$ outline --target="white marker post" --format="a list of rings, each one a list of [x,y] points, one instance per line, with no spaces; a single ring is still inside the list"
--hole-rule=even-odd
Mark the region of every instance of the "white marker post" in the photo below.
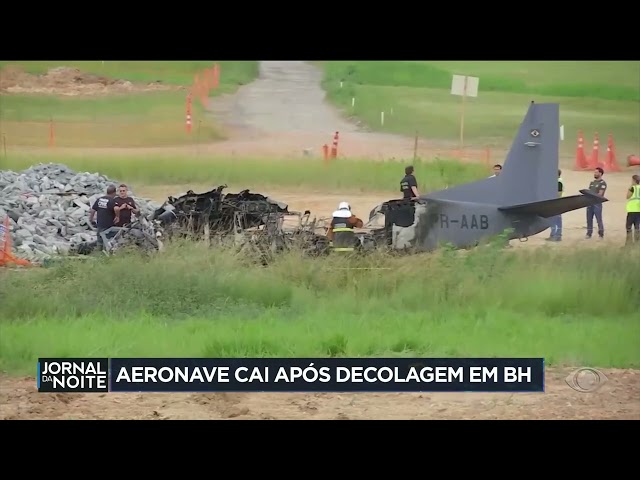
[[[564,139],[564,125],[561,125],[560,128],[560,140],[563,141]]]
[[[352,97],[352,100],[351,105],[353,109],[355,106],[355,97]]]
[[[462,97],[461,106],[460,135],[460,149],[463,150],[464,140],[463,142],[464,134],[464,121],[466,98],[469,97],[477,97],[478,93],[479,77],[474,77],[459,75],[453,75],[452,81],[451,94]]]
[[[383,127],[384,123],[384,112],[381,112],[381,124]]]
[[[340,84],[340,88],[343,88],[343,81],[341,81]]]

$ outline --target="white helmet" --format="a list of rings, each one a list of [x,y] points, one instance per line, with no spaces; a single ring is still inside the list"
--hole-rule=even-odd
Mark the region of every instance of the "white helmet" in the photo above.
[[[350,212],[351,208],[347,201],[345,201],[339,203],[337,210],[349,210]]]

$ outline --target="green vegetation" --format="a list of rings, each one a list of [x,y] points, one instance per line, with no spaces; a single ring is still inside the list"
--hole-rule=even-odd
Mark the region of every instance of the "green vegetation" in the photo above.
[[[303,258],[296,253],[283,254],[268,267],[259,268],[231,252],[193,245],[170,245],[164,253],[147,258],[136,253],[110,258],[99,256],[82,261],[62,261],[50,267],[21,272],[0,272],[0,300],[4,309],[0,325],[0,369],[13,373],[32,374],[37,356],[183,356],[187,357],[352,356],[544,356],[548,364],[592,365],[602,367],[640,367],[640,323],[636,320],[640,304],[640,285],[635,281],[640,252],[614,250],[594,257],[592,252],[539,249],[522,252],[504,251],[492,245],[465,252],[444,251],[403,258],[375,254],[350,262],[334,257],[317,259]],[[593,288],[593,278],[598,278],[597,294]]]
[[[164,146],[210,142],[224,138],[199,100],[195,98],[192,103],[192,133],[188,135],[185,128],[186,102],[186,90],[170,90],[87,97],[83,96],[27,95],[3,95],[0,110],[2,134],[9,148],[15,146],[44,147],[49,144],[50,120],[53,121],[56,147],[127,147]],[[209,93],[210,98],[235,91],[239,85],[251,82],[257,74],[257,62],[221,62],[209,61],[205,62],[105,62],[104,67],[101,62],[1,62],[0,67],[5,63],[16,64],[31,73],[44,73],[50,68],[62,65],[76,67],[87,73],[92,73],[135,82],[159,82],[166,84],[191,86],[195,74],[218,63],[220,67],[220,86]]]
[[[403,173],[404,164],[394,161],[350,160],[346,162],[336,161],[327,165],[321,160],[274,160],[161,155],[144,157],[80,155],[74,156],[13,154],[0,164],[2,169],[21,170],[38,163],[63,163],[77,171],[99,172],[117,180],[147,185],[168,185],[195,183],[217,185],[225,183],[230,186],[237,185],[241,188],[251,188],[255,185],[274,187],[314,187],[354,193],[353,178],[358,178],[358,187],[361,191],[374,190],[387,190],[398,183]],[[414,164],[418,172],[428,172],[421,181],[421,188],[432,190],[467,182],[487,176],[487,166],[461,163],[453,160],[417,160]]]
[[[330,100],[344,109],[346,114],[360,118],[372,128],[398,133],[413,135],[417,130],[421,136],[435,140],[459,140],[461,98],[450,95],[452,74],[463,74],[480,77],[478,98],[468,98],[465,113],[465,144],[480,146],[509,146],[530,101],[560,103],[561,124],[565,125],[565,139],[561,147],[564,154],[571,154],[575,149],[575,139],[579,128],[584,131],[588,142],[596,130],[602,135],[612,133],[619,147],[636,151],[640,142],[640,117],[638,113],[640,98],[640,62],[423,62],[401,61],[378,62],[366,61],[331,61],[320,63],[325,73],[323,84]],[[380,126],[380,114],[385,111],[385,127]],[[351,100],[355,97],[355,108],[351,108]]]

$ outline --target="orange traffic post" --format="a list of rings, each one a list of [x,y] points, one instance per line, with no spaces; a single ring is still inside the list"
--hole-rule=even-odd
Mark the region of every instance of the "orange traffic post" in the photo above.
[[[337,158],[338,148],[339,133],[340,132],[336,131],[334,136],[333,143],[331,151],[331,158]]]
[[[329,157],[329,148],[327,144],[325,144],[322,146],[323,152],[323,156],[325,163],[328,163]]]
[[[192,123],[191,112],[192,96],[191,91],[187,94],[186,103],[186,130],[187,134],[191,134]]]
[[[53,118],[50,118],[49,127],[49,147],[52,148],[55,146],[55,133],[54,129]]]

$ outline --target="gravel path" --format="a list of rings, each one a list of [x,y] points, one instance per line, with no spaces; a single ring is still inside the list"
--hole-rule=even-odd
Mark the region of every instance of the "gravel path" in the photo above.
[[[371,132],[343,118],[337,110],[325,101],[325,93],[321,86],[322,72],[316,67],[303,61],[261,61],[259,77],[253,82],[240,88],[235,94],[211,99],[210,107],[217,121],[223,124],[230,138],[226,145],[238,153],[268,153],[275,149],[287,154],[311,149],[316,156],[321,155],[323,144],[331,144],[335,131],[340,132],[339,153],[351,157],[364,156],[377,157],[410,156],[413,152],[414,139],[397,135]]]

